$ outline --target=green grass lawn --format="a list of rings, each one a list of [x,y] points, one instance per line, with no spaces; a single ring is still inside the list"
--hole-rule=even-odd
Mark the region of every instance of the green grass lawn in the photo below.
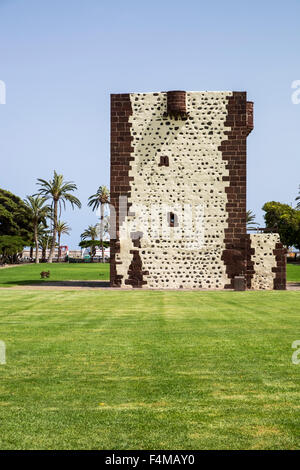
[[[0,449],[295,449],[300,447],[299,411],[300,407],[299,366],[291,364],[292,342],[300,337],[300,292],[219,292],[99,291],[32,291],[2,290],[0,294],[0,339],[7,343],[7,365],[0,365]]]
[[[47,281],[80,280],[109,280],[109,263],[84,263],[80,264],[56,263],[51,264],[45,263],[36,265],[34,264],[23,265],[15,267],[0,269],[0,287],[7,287],[15,285],[27,285],[35,283],[47,283]],[[40,279],[40,271],[47,271],[50,270],[50,279]]]
[[[296,282],[300,282],[300,264],[287,264],[287,280],[291,282],[291,281]]]
[[[109,280],[109,264],[95,263],[71,264],[64,263],[44,264],[45,263],[37,265],[33,264],[4,269],[0,269],[0,287],[7,287],[15,285],[29,285],[35,283],[46,283],[50,281],[79,280]],[[288,281],[300,281],[300,265],[293,265],[289,264],[287,267],[287,277]],[[46,271],[50,270],[50,279],[40,280],[40,272],[44,270]]]

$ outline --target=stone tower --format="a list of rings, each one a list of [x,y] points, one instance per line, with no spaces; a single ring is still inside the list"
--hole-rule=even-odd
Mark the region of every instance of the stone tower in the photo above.
[[[246,288],[259,289],[285,289],[285,253],[277,234],[262,234],[248,235],[246,228],[246,140],[253,127],[253,103],[247,100],[246,92],[198,92],[171,91],[156,93],[111,94],[111,203],[115,209],[116,221],[115,231],[111,236],[111,286],[120,287],[171,288],[207,288],[216,289],[233,288],[235,276],[244,276]]]

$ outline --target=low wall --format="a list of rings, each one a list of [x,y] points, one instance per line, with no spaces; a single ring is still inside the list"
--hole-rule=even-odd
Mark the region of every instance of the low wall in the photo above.
[[[286,251],[280,241],[280,238],[278,234],[264,233],[266,234],[251,234],[250,237],[251,261],[251,288],[255,290],[265,289],[268,290],[282,290],[286,289]]]

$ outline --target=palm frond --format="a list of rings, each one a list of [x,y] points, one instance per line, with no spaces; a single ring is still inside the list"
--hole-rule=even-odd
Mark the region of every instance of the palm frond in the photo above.
[[[57,223],[57,233],[60,235],[64,234],[69,235],[71,230],[71,228],[67,223],[60,220]]]
[[[81,238],[84,240],[88,239],[92,239],[92,240],[96,239],[98,232],[97,225],[91,225],[81,234]]]
[[[88,206],[92,208],[93,211],[97,210],[100,206],[104,205],[109,203],[109,191],[107,187],[105,186],[100,186],[95,194],[91,195],[88,199]]]

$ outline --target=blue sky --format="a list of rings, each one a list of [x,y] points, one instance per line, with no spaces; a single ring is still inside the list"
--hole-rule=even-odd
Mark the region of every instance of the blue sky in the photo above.
[[[0,186],[23,197],[36,191],[36,177],[51,178],[53,168],[78,184],[78,197],[84,202],[81,210],[67,210],[61,217],[72,226],[72,235],[61,241],[76,249],[79,236],[86,226],[97,222],[97,217],[86,205],[87,198],[101,184],[109,185],[109,93],[156,91],[176,89],[193,90],[247,90],[249,100],[255,101],[255,128],[248,140],[248,207],[256,212],[258,220],[262,222],[262,205],[269,200],[293,203],[300,183],[299,139],[300,106],[292,103],[292,82],[300,78],[299,56],[300,30],[299,25],[300,1],[258,1],[244,2],[232,0],[222,1],[176,0],[128,1],[74,0],[0,0],[0,79],[6,83],[6,105],[0,105]]]

